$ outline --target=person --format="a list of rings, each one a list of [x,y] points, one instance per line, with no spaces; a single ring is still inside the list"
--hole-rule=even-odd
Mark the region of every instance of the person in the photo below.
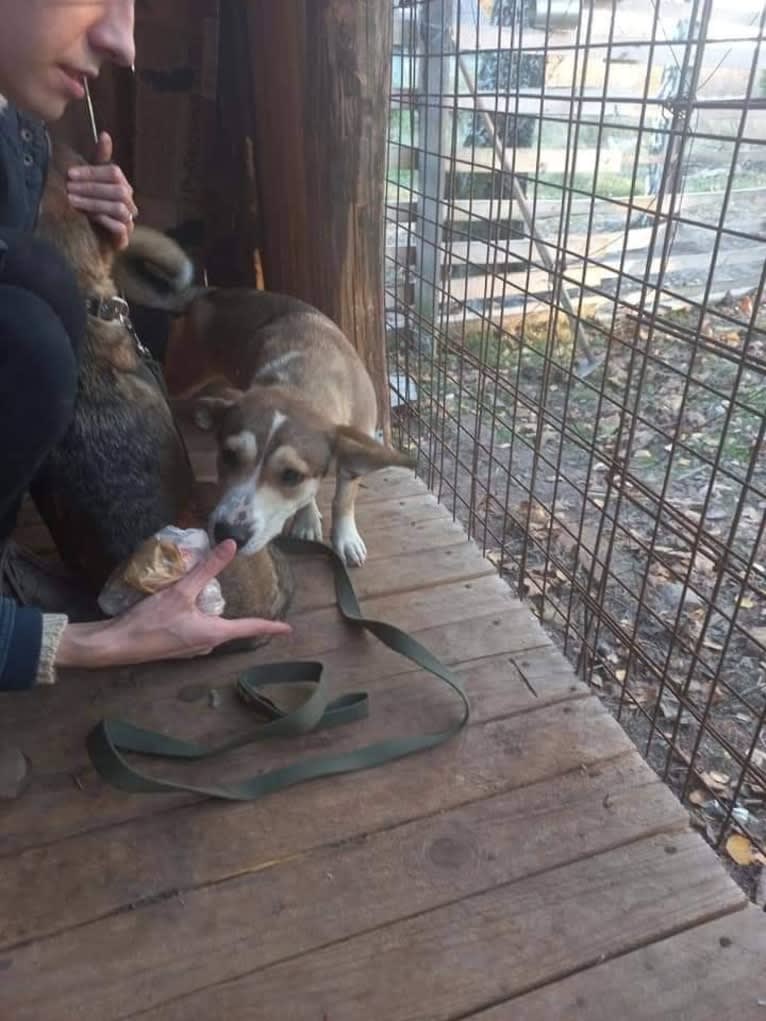
[[[83,77],[95,77],[107,62],[130,67],[134,60],[134,0],[0,0],[0,542],[7,554],[21,501],[47,453],[67,430],[76,397],[79,349],[85,329],[85,301],[65,260],[33,233],[46,176],[49,145],[45,124],[60,119],[69,103],[84,99]],[[286,624],[256,619],[230,620],[204,615],[196,606],[196,596],[237,554],[233,541],[216,546],[204,561],[173,586],[146,599],[117,619],[73,624],[66,615],[45,613],[12,597],[0,576],[0,690],[15,690],[55,682],[57,667],[92,668],[202,655],[228,640],[288,633]],[[99,138],[95,164],[72,171],[67,185],[71,203],[107,229],[118,250],[128,244],[137,212],[129,182],[111,161],[112,141],[106,133]]]

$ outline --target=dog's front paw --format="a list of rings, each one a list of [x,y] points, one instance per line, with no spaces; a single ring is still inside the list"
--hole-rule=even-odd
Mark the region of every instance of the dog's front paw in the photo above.
[[[322,542],[322,517],[314,501],[313,502],[297,511],[290,532],[293,537],[310,541]]]
[[[367,556],[367,550],[364,542],[357,529],[353,519],[346,517],[333,524],[332,537],[332,545],[347,566],[363,566]]]

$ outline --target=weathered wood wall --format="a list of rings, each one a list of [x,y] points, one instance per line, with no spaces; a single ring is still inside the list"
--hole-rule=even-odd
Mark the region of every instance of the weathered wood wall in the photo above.
[[[391,57],[391,0],[282,0],[278,3],[254,3],[247,5],[256,116],[255,150],[262,221],[262,251],[265,280],[268,289],[290,292],[319,307],[342,327],[363,357],[376,383],[381,423],[387,431],[388,389],[386,377],[383,300],[384,188],[387,124],[387,102]]]

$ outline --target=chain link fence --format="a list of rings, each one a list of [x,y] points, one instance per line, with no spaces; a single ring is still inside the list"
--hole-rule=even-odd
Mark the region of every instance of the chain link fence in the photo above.
[[[684,799],[713,844],[727,843],[739,864],[759,863],[766,841],[766,460],[766,313],[763,305],[766,258],[766,8],[752,0],[590,0],[420,0],[394,4],[394,52],[387,180],[386,315],[394,430],[398,442],[418,453],[419,472],[554,635],[586,681],[599,692],[654,767]]]

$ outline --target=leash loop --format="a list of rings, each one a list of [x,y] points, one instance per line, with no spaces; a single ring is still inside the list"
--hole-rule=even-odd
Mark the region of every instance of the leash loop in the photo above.
[[[282,536],[276,543],[286,554],[323,554],[329,559],[333,571],[338,607],[345,620],[366,630],[388,647],[446,683],[459,698],[461,710],[459,718],[444,731],[407,737],[388,738],[339,755],[320,755],[235,782],[220,784],[188,784],[143,773],[125,757],[126,753],[184,761],[206,760],[249,744],[277,737],[299,736],[366,718],[370,712],[367,692],[350,692],[330,701],[321,663],[314,661],[298,661],[263,664],[248,669],[236,680],[236,691],[243,703],[266,717],[266,722],[220,745],[205,746],[142,728],[125,721],[104,719],[87,735],[87,748],[92,764],[101,777],[116,788],[133,793],[189,792],[229,801],[252,801],[293,785],[326,776],[342,774],[375,767],[435,747],[455,736],[469,721],[470,705],[458,677],[413,637],[391,624],[364,617],[344,562],[325,544]],[[269,696],[265,689],[280,685],[310,687],[310,694],[294,709],[286,713]]]

